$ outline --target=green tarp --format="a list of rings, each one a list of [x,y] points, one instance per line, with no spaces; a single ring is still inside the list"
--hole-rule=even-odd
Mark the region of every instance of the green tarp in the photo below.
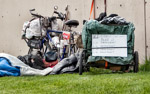
[[[108,25],[100,24],[98,21],[94,20],[90,20],[88,21],[84,24],[84,26],[82,32],[82,40],[84,48],[85,49],[91,49],[92,45],[92,34],[106,34],[125,35],[126,33],[127,37],[127,57],[104,57],[96,56],[92,56],[92,50],[88,50],[86,55],[91,55],[89,56],[87,61],[89,62],[93,62],[101,60],[104,60],[113,64],[118,64],[122,65],[131,64],[133,60],[134,46],[134,31],[135,29],[133,24],[131,23],[130,23],[127,25]]]

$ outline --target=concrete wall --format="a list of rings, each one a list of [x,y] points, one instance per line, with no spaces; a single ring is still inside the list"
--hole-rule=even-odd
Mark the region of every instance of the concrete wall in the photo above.
[[[149,12],[150,6],[150,0],[146,0],[145,5],[146,3],[146,30],[147,32],[146,33],[147,37],[146,35],[147,41],[147,53],[148,59],[150,56],[150,36],[149,38],[150,34],[150,31],[149,33],[150,29],[150,10]]]
[[[115,13],[121,16],[122,17],[123,17],[128,21],[133,22],[135,26],[135,51],[136,49],[139,53],[140,59],[141,60],[143,61],[145,58],[145,24],[144,20],[145,22],[144,17],[144,0],[115,0],[115,3],[114,0],[107,0],[107,12],[108,14]]]
[[[65,12],[65,8],[68,4],[69,5],[70,17],[70,19],[75,19],[79,20],[80,24],[78,28],[74,29],[81,32],[82,28],[82,22],[85,18],[87,20],[89,17],[90,9],[92,0],[0,0],[0,41],[0,52],[3,52],[11,54],[17,56],[26,54],[28,50],[28,48],[26,44],[22,39],[21,41],[21,33],[23,22],[29,20],[32,18],[29,12],[29,9],[35,8],[37,12],[43,15],[47,16],[51,16],[53,11],[53,8],[56,4],[59,8],[58,11]],[[135,50],[139,51],[140,58],[140,62],[144,61],[145,57],[145,41],[146,41],[147,41],[148,47],[147,51],[147,55],[150,56],[150,38],[148,37],[150,28],[148,25],[150,24],[150,13],[148,10],[150,7],[150,1],[146,0],[146,30],[147,32],[145,33],[145,25],[144,6],[144,0],[107,0],[107,14],[115,13],[118,14],[123,17],[128,21],[133,22],[136,28],[135,33]],[[98,17],[100,12],[104,12],[104,0],[95,0],[95,4],[96,17]],[[145,34],[146,34],[147,34],[147,39],[145,40]]]

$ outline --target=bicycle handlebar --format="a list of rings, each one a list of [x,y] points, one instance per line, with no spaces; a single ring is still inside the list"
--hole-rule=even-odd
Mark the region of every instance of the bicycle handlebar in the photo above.
[[[59,19],[64,20],[64,15],[60,12],[54,11],[54,13],[58,15],[58,17],[52,16],[53,17],[49,17],[48,16],[49,20],[53,21],[51,20]],[[29,10],[31,15],[36,17],[39,18],[46,18],[44,16],[37,14],[36,14],[31,11],[35,11],[35,9],[31,9]]]
[[[54,12],[54,13],[59,15],[59,12],[55,11]]]
[[[35,11],[35,9],[31,9],[29,10],[31,15],[36,17],[39,18],[44,18],[42,15],[36,14],[31,11]]]
[[[59,19],[64,20],[65,18],[64,19],[64,14],[60,12],[54,11],[54,13],[58,15]]]

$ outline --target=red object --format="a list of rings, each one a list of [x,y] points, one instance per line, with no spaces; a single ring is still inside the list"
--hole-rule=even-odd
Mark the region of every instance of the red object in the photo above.
[[[58,60],[51,62],[47,62],[43,59],[44,66],[45,68],[49,67],[53,68],[58,62]]]
[[[63,32],[63,39],[65,40],[69,40],[70,38],[70,32]]]
[[[108,67],[108,63],[109,62],[105,61],[105,69],[109,68]]]

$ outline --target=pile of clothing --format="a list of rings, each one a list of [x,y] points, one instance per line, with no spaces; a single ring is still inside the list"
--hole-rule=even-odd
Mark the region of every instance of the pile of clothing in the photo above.
[[[100,14],[98,18],[94,19],[100,22],[99,23],[108,25],[111,24],[123,25],[127,25],[130,23],[128,22],[123,18],[119,16],[117,15],[119,14],[110,14],[108,17],[107,14],[104,12]]]
[[[36,56],[28,55],[22,56],[18,56],[18,58],[14,56],[8,54],[2,53],[0,53],[0,77],[7,76],[14,76],[31,75],[40,75],[42,76],[52,74],[70,73],[78,72],[79,64],[79,59],[81,56],[81,52],[80,52],[73,54],[67,58],[65,58],[59,62],[56,60],[54,60],[49,62],[45,61],[48,59],[43,59],[37,54]]]
[[[21,61],[16,57],[8,54],[2,53],[0,53],[0,74],[1,78],[3,76],[14,76],[29,75],[42,75],[42,76],[46,75],[53,70],[51,69],[53,68],[46,68],[43,70],[36,69],[31,67],[27,65],[23,62]]]

